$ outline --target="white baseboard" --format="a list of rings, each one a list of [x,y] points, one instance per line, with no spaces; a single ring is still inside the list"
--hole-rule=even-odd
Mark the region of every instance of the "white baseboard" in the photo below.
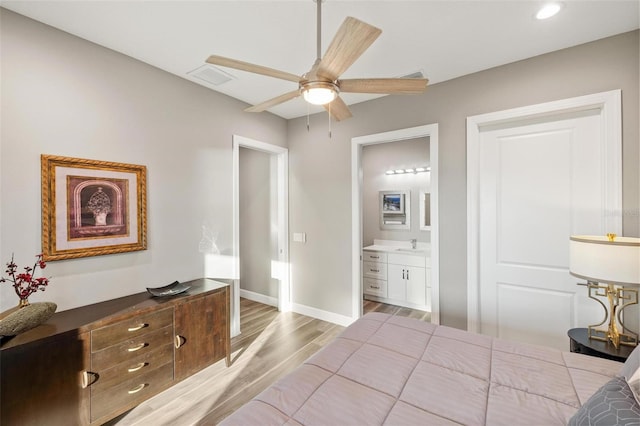
[[[242,289],[240,289],[240,297],[260,303],[276,307],[278,307],[278,299],[275,297],[269,296],[254,292]]]
[[[340,325],[345,327],[349,325],[355,321],[355,319],[351,317],[342,315],[327,311],[322,310],[304,305],[292,303],[292,311],[300,314],[325,321]]]
[[[294,303],[292,306],[292,311],[297,313],[303,315],[340,325],[346,327],[356,320],[350,317],[322,310],[304,305]],[[277,298],[246,290],[240,288],[240,297],[260,303],[266,304],[271,306],[278,307],[278,300]]]

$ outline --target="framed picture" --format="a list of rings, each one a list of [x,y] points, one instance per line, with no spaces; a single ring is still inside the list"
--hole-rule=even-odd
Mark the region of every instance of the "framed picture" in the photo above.
[[[381,209],[384,214],[400,214],[400,215],[405,213],[404,193],[400,192],[386,191],[381,191]]]
[[[146,166],[45,155],[41,155],[42,223],[42,245],[43,259],[47,261],[67,259],[143,250],[147,249],[146,232]]]

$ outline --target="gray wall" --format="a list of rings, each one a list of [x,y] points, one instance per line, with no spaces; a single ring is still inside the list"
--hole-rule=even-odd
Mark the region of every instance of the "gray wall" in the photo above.
[[[286,121],[270,114],[248,114],[243,112],[245,104],[115,52],[0,8],[1,71],[0,208],[0,261],[3,266],[14,252],[19,266],[30,264],[41,246],[40,153],[145,165],[148,169],[148,251],[52,262],[44,270],[52,282],[46,291],[33,295],[33,301],[53,301],[63,310],[142,291],[149,287],[206,276],[225,277],[232,273],[232,135],[236,134],[282,146],[286,141]],[[0,311],[17,304],[17,297],[10,286],[0,283]],[[216,242],[221,254],[209,253],[202,231],[218,236]]]
[[[292,278],[294,283],[305,283],[294,288],[294,302],[345,315],[351,315],[351,209],[335,206],[350,206],[350,142],[352,137],[433,123],[439,123],[440,304],[442,324],[466,329],[467,318],[466,217],[466,117],[474,115],[616,89],[622,89],[623,135],[623,197],[624,235],[640,236],[639,211],[640,188],[639,165],[639,32],[635,31],[613,37],[540,56],[430,86],[425,94],[416,96],[392,96],[352,106],[353,118],[333,125],[333,139],[327,140],[326,114],[312,116],[309,134],[304,118],[288,121],[288,137],[291,162],[290,166],[291,228],[307,232],[307,245],[292,245],[291,261],[294,266]]]
[[[241,147],[239,151],[239,213],[240,224],[239,228],[240,238],[240,289],[264,295],[277,298],[278,294],[277,281],[271,278],[271,259],[277,259],[277,253],[273,253],[278,238],[272,238],[272,219],[276,219],[272,213],[273,206],[271,202],[272,188],[272,163],[270,154],[255,150]]]
[[[419,166],[429,166],[429,138],[418,138],[414,139],[364,146],[362,152],[363,196],[363,247],[373,244],[374,239],[394,240],[407,241],[414,238],[421,242],[430,242],[430,231],[420,231],[420,208],[419,201],[420,191],[430,192],[430,173],[425,173],[394,175],[386,175],[386,171],[392,169],[403,169]],[[387,190],[410,190],[410,218],[411,228],[406,230],[396,230],[380,229],[379,192]]]

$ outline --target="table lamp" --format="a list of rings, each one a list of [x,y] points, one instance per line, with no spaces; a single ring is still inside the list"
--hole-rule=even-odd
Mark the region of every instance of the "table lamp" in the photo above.
[[[618,237],[613,233],[606,236],[593,236],[579,235],[570,237],[570,271],[571,275],[587,280],[589,297],[600,303],[606,312],[602,323],[588,326],[588,335],[590,339],[611,342],[616,349],[621,344],[635,347],[638,343],[638,334],[625,327],[622,318],[622,313],[625,308],[638,303],[638,289],[629,287],[640,285],[640,238],[626,237]],[[607,331],[600,327],[609,319]],[[607,305],[599,298],[606,298]],[[618,328],[619,322],[622,332]]]

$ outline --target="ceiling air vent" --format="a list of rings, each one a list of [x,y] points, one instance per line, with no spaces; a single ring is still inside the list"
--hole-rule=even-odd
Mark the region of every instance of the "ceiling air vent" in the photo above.
[[[205,82],[212,85],[217,86],[227,82],[231,80],[235,79],[235,77],[213,66],[209,65],[204,65],[196,69],[187,73],[189,76],[196,78]]]

